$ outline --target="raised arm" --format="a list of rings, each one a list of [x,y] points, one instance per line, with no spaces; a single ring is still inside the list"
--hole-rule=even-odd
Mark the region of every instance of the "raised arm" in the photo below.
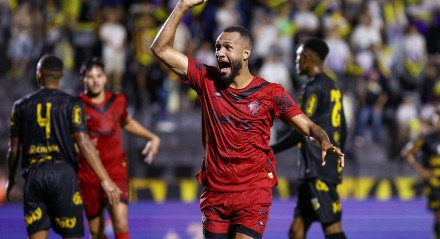
[[[302,134],[307,137],[308,140],[316,145],[321,148],[322,154],[322,165],[326,165],[326,155],[329,153],[336,155],[340,160],[340,166],[343,167],[344,165],[344,155],[341,150],[337,147],[332,145],[325,131],[321,127],[314,123],[304,114],[300,114],[290,119],[289,124],[294,127]]]
[[[160,138],[155,134],[150,131],[143,126],[136,120],[129,116],[125,122],[123,123],[123,127],[127,132],[140,137],[144,138],[149,141],[146,145],[142,152],[142,153],[145,157],[145,159],[144,159],[146,163],[151,164],[154,158],[158,152],[160,143]]]
[[[163,62],[173,71],[180,76],[186,76],[188,67],[188,60],[187,56],[173,48],[175,35],[178,26],[186,12],[189,8],[202,4],[208,0],[180,0],[164,24],[159,31],[153,42],[151,46],[151,51]]]
[[[101,185],[108,197],[110,204],[115,204],[119,202],[120,196],[120,189],[116,185],[110,178],[107,172],[102,164],[97,152],[98,152],[86,133],[79,131],[73,133],[73,137],[77,145],[80,152],[84,157],[89,164],[100,179],[101,181]]]

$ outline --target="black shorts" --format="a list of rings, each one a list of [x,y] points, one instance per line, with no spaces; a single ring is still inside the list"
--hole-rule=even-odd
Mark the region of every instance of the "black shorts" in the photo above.
[[[434,211],[440,210],[440,187],[437,187],[427,186],[427,200],[428,198],[427,206],[429,210]]]
[[[336,190],[337,184],[328,183],[322,180],[318,179],[312,179],[301,182],[298,189],[298,195],[297,204],[295,208],[295,217],[299,216],[307,220],[315,221],[319,221],[324,224],[327,224],[336,222],[341,221],[342,212],[342,208],[339,196]]]
[[[48,162],[41,165],[37,165],[32,167],[25,176],[24,197],[24,208],[26,228],[29,236],[39,231],[48,229],[53,226],[54,231],[64,237],[84,237],[83,212],[83,205],[79,190],[79,187],[74,169],[68,164],[63,162]]]

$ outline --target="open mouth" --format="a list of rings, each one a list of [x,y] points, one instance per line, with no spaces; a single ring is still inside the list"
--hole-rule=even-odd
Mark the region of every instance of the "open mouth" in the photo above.
[[[226,74],[229,72],[227,72],[231,67],[231,63],[224,61],[219,61],[218,64],[220,71],[222,74]]]

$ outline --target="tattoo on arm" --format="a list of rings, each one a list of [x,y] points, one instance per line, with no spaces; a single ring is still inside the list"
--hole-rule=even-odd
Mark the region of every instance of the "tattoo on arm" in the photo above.
[[[330,142],[329,138],[325,131],[319,126],[315,124],[311,128],[311,136],[316,139],[317,139],[321,146],[324,141]]]

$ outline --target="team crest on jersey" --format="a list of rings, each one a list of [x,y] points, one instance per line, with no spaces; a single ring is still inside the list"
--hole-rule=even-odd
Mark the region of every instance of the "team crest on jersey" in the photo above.
[[[318,98],[316,94],[312,94],[308,99],[305,105],[305,112],[308,117],[310,117],[315,113],[318,103]]]
[[[253,101],[248,104],[248,108],[251,114],[256,115],[260,112],[261,108],[261,103],[257,101]]]

